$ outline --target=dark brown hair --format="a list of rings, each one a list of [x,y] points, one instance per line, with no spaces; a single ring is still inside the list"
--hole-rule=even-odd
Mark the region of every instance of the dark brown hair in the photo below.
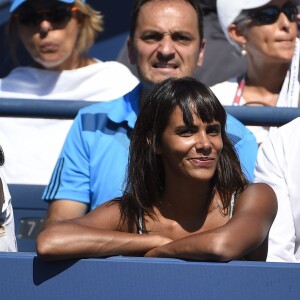
[[[145,214],[153,218],[153,206],[159,203],[160,196],[164,189],[164,171],[162,162],[155,148],[159,145],[163,133],[168,123],[169,117],[177,106],[183,111],[183,120],[187,126],[193,126],[193,112],[205,123],[210,123],[215,120],[219,122],[221,126],[221,134],[223,143],[223,147],[215,174],[211,180],[212,190],[212,194],[211,199],[217,192],[219,194],[225,211],[228,207],[233,193],[243,190],[247,183],[248,183],[242,171],[240,162],[233,146],[228,138],[225,130],[226,124],[226,111],[212,91],[204,84],[190,77],[186,77],[178,79],[170,78],[165,80],[158,84],[148,97],[138,116],[132,135],[130,147],[127,180],[125,190],[120,202],[122,221],[128,224],[129,231],[135,230],[138,211],[141,208]]]

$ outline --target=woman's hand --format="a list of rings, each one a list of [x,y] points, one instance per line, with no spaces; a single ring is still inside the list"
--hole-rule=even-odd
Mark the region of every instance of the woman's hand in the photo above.
[[[144,256],[147,257],[160,257],[159,253],[161,252],[159,251],[161,247],[173,241],[173,240],[170,239],[166,237],[162,236],[160,236],[160,238],[159,245],[156,247],[152,249],[147,252],[146,252]]]
[[[144,257],[159,257],[157,249],[160,247],[156,247],[158,248],[154,248],[150,250],[146,253],[145,253]]]

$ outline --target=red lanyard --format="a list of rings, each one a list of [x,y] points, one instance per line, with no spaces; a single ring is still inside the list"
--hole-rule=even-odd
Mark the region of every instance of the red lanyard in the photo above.
[[[246,81],[246,76],[242,76],[244,77],[240,80],[238,88],[233,102],[233,106],[239,106],[240,102],[243,92]]]

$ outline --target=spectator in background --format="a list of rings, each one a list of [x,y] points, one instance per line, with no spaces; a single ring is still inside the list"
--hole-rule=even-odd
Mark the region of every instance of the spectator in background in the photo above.
[[[11,202],[11,197],[6,183],[0,169],[0,252],[4,251],[5,252],[17,252],[17,246],[15,234],[15,228],[13,210]],[[0,167],[2,167],[4,163],[4,155],[1,145],[0,147]]]
[[[240,54],[240,52],[230,43],[229,43],[220,26],[216,9],[216,0],[199,0],[200,3],[203,10],[204,36],[206,43],[202,66],[195,69],[195,77],[210,86],[228,79],[233,76],[237,76],[246,73],[246,57]],[[137,75],[136,65],[131,64],[128,58],[128,52],[126,42],[120,52],[117,60],[128,66],[133,73]]]
[[[299,41],[297,37],[297,18],[298,10],[296,6],[300,1],[276,0],[255,0],[251,1],[243,0],[232,0],[228,6],[228,0],[217,0],[217,9],[221,25],[229,41],[241,49],[243,53],[247,52],[248,70],[243,76],[233,78],[228,81],[213,86],[212,89],[220,100],[223,105],[253,105],[274,106],[295,107],[299,107],[299,84],[298,80],[299,70]],[[249,128],[255,133],[258,143],[262,142],[266,136],[269,128],[257,126]]]
[[[238,76],[245,73],[247,67],[246,56],[241,55],[239,51],[230,43],[229,43],[220,26],[217,14],[216,4],[216,0],[199,0],[202,5],[204,16],[204,37],[206,41],[206,47],[203,60],[203,64],[201,68],[197,68],[196,77],[210,86],[211,86],[224,81],[234,76]]]
[[[49,260],[118,255],[157,257],[170,257],[193,260],[210,261],[227,261],[235,259],[265,260],[268,248],[268,233],[276,214],[277,206],[275,193],[270,187],[263,183],[249,185],[241,169],[240,163],[232,145],[225,132],[226,118],[226,111],[208,87],[194,79],[188,78],[174,79],[170,78],[160,83],[147,98],[140,112],[133,130],[130,148],[127,186],[123,196],[102,205],[84,217],[57,223],[44,230],[37,239],[37,252],[40,257]]]
[[[69,219],[82,216],[88,211],[113,198],[121,196],[128,158],[129,138],[138,113],[147,95],[159,81],[171,77],[193,76],[197,65],[201,67],[204,49],[203,34],[203,16],[198,0],[141,0],[136,2],[133,8],[130,31],[129,50],[130,61],[137,66],[141,84],[131,92],[113,101],[93,105],[81,110],[76,118],[68,135],[49,184],[44,193],[43,199],[50,202],[46,225],[54,221]],[[257,150],[257,146],[254,136],[236,119],[228,114],[227,123],[227,132],[241,160],[246,174],[252,179]]]
[[[35,0],[13,0],[10,8],[9,33],[10,42],[14,51],[17,40],[21,40],[32,58],[32,65],[28,67],[17,67],[6,77],[0,80],[0,98],[17,98],[30,99],[106,101],[120,96],[130,91],[137,85],[138,81],[125,66],[116,62],[103,62],[88,56],[87,51],[93,44],[97,33],[102,31],[103,21],[100,13],[81,0],[47,0],[43,1]],[[72,121],[68,120],[63,120],[12,118],[0,118],[0,140],[3,148],[7,154],[4,170],[8,183],[35,184],[45,185],[49,182],[50,176]]]
[[[262,144],[259,150],[255,171],[255,182],[264,182],[270,185],[274,190],[277,196],[278,204],[278,212],[270,231],[269,242],[268,261],[285,262],[300,262],[300,216],[299,193],[299,174],[300,166],[299,162],[300,144],[300,117],[277,129],[274,129]]]

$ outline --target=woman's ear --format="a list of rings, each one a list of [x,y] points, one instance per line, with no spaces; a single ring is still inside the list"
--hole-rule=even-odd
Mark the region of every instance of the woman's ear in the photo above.
[[[228,34],[231,39],[238,43],[241,47],[245,46],[245,45],[247,42],[246,38],[244,34],[245,28],[244,30],[239,26],[235,24],[230,24],[228,28]]]
[[[150,148],[151,147],[152,147],[154,151],[154,153],[159,154],[161,154],[161,150],[159,145],[157,144],[156,140],[153,136],[153,135],[149,133],[147,136],[147,142]]]
[[[152,146],[154,147],[154,152],[159,155],[162,154],[161,147],[160,146],[156,144],[157,145]]]

